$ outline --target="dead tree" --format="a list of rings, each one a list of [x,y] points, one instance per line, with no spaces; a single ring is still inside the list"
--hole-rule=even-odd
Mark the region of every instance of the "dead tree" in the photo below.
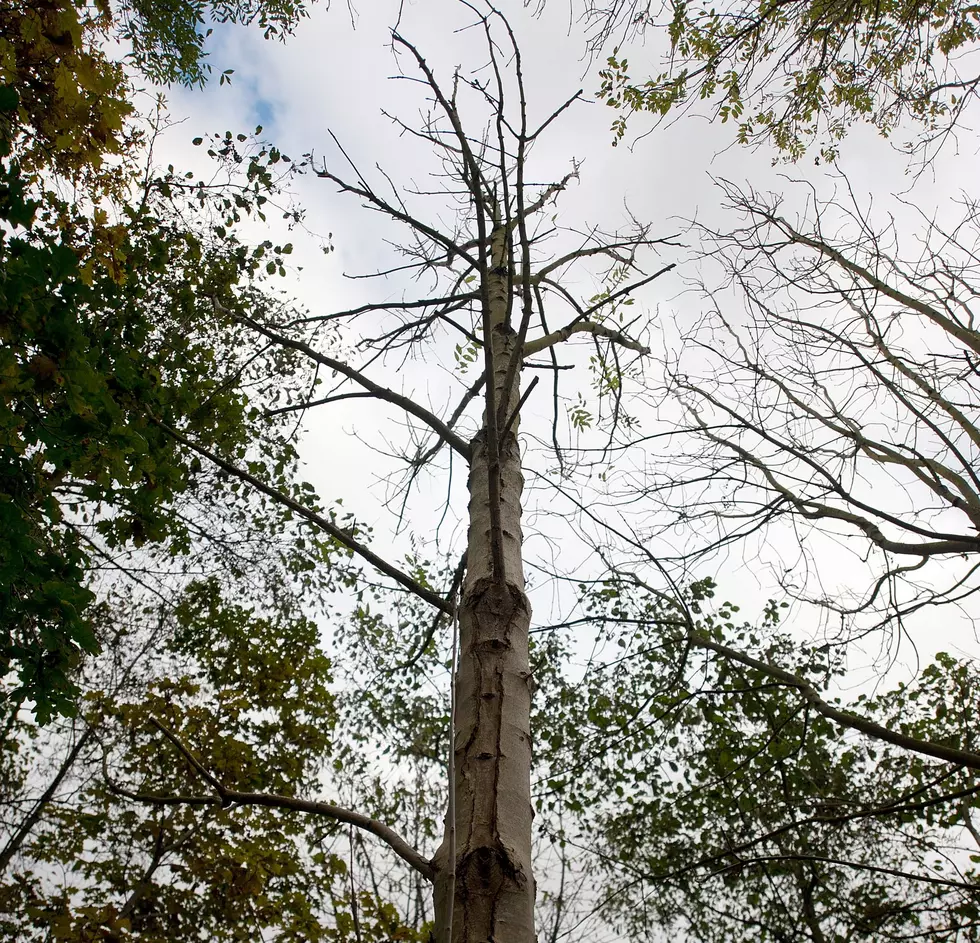
[[[187,745],[161,723],[159,730],[210,790],[198,797],[145,795],[119,784],[120,791],[146,802],[276,806],[323,815],[370,831],[433,885],[438,943],[484,943],[490,939],[519,943],[534,942],[530,774],[531,762],[529,636],[531,612],[525,591],[521,520],[522,458],[518,435],[522,409],[536,384],[523,382],[528,359],[550,355],[558,409],[556,348],[579,335],[598,345],[610,365],[648,353],[644,345],[606,313],[672,266],[662,265],[648,275],[639,265],[637,253],[668,240],[652,239],[643,225],[613,235],[594,228],[576,234],[570,249],[549,253],[552,207],[577,174],[577,167],[551,184],[535,184],[526,179],[528,154],[547,128],[578,100],[578,92],[534,127],[529,122],[519,47],[507,21],[494,10],[476,17],[486,39],[487,65],[477,74],[456,73],[444,84],[412,43],[395,33],[392,45],[428,96],[432,112],[420,128],[401,123],[403,133],[424,139],[440,157],[443,187],[434,197],[441,213],[449,200],[457,222],[450,232],[412,207],[417,199],[434,195],[400,188],[380,169],[384,190],[369,181],[337,142],[337,163],[310,160],[319,177],[406,228],[410,238],[400,249],[409,261],[393,270],[425,277],[437,286],[430,294],[280,323],[263,311],[244,321],[264,341],[306,354],[334,381],[330,393],[302,405],[307,408],[360,396],[399,409],[424,441],[406,457],[411,477],[447,451],[468,469],[469,499],[465,573],[456,585],[435,591],[316,510],[269,490],[234,462],[199,447],[178,428],[170,432],[190,449],[316,524],[402,589],[429,603],[437,613],[432,630],[458,622],[450,780],[445,840],[430,861],[384,824],[325,802],[249,794],[213,778]],[[386,356],[401,355],[447,330],[479,357],[482,368],[451,411],[441,414],[374,379]],[[355,365],[319,348],[315,329],[327,321],[358,326],[364,314],[385,326],[356,345],[365,362]],[[612,288],[584,302],[564,278],[571,265],[591,261],[614,273]],[[467,123],[459,103],[463,96],[482,104],[484,124]],[[548,321],[550,305],[565,312],[559,327]]]

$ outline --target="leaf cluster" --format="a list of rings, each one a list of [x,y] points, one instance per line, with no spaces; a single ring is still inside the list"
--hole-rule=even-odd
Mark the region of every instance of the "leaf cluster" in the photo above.
[[[623,136],[629,114],[644,110],[662,116],[693,101],[709,101],[721,122],[734,121],[743,144],[767,139],[791,160],[799,159],[817,141],[823,161],[834,160],[839,143],[855,120],[866,120],[887,137],[907,118],[931,132],[953,124],[976,88],[976,77],[958,75],[953,59],[976,42],[980,26],[974,6],[953,0],[862,2],[819,0],[724,4],[717,7],[677,0],[663,7],[664,19],[648,9],[638,12],[632,28],[666,30],[670,41],[669,63],[662,71],[642,81],[632,80],[628,58],[615,49],[601,72],[600,94],[610,106],[623,110],[613,124],[618,139]]]

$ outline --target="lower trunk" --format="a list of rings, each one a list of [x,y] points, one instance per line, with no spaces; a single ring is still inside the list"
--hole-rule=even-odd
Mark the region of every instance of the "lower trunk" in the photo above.
[[[517,438],[511,431],[501,443],[500,478],[504,580],[492,572],[486,443],[480,436],[474,441],[470,481],[470,526],[466,579],[459,608],[459,659],[456,684],[455,784],[455,861],[451,860],[449,835],[436,857],[435,902],[437,943],[534,943],[534,885],[531,867],[530,736],[529,603],[524,592],[521,551],[520,500],[523,483]]]

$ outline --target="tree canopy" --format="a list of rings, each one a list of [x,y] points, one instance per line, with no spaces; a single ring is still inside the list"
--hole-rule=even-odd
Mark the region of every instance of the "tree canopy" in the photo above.
[[[148,543],[167,543],[175,554],[190,550],[194,527],[173,509],[176,497],[195,488],[198,464],[183,452],[167,427],[200,430],[213,447],[240,451],[264,439],[265,462],[282,470],[294,460],[288,445],[261,418],[247,391],[250,357],[240,355],[233,323],[217,316],[216,301],[233,307],[243,295],[261,296],[256,277],[284,252],[280,246],[252,250],[230,235],[218,240],[207,222],[217,212],[229,226],[267,201],[279,155],[255,149],[242,180],[221,192],[169,172],[159,177],[141,171],[142,139],[154,130],[138,119],[121,65],[110,60],[100,44],[121,16],[142,38],[133,55],[156,74],[187,80],[169,55],[185,40],[181,32],[168,34],[163,5],[121,11],[71,5],[7,6],[0,16],[4,52],[2,132],[2,316],[3,456],[0,664],[21,674],[15,698],[33,700],[42,718],[70,708],[74,687],[69,677],[80,656],[99,647],[87,613],[93,599],[88,574],[100,558]],[[200,9],[180,7],[170,26],[199,21]],[[202,49],[187,50],[182,68],[200,67]],[[221,144],[228,163],[243,161],[230,140]],[[288,389],[290,368],[281,362],[282,380]]]
[[[618,180],[604,186],[600,220],[578,217],[573,193],[590,168],[548,142],[586,106],[573,88],[556,96],[529,77],[536,50],[495,6],[449,3],[432,55],[403,22],[387,37],[410,107],[393,115],[392,151],[375,154],[333,132],[294,162],[260,130],[198,133],[195,171],[155,165],[166,109],[140,116],[133,78],[198,86],[207,76],[208,21],[257,25],[267,38],[287,35],[306,11],[299,3],[8,6],[4,11],[0,227],[0,931],[23,941],[224,940],[468,943],[577,940],[944,941],[980,939],[976,663],[959,635],[910,673],[889,672],[908,639],[973,611],[980,495],[977,468],[976,206],[968,198],[952,226],[939,211],[883,217],[838,177],[833,200],[785,180],[778,195],[722,182],[726,213],[684,227],[619,211]],[[860,113],[887,130],[909,117],[942,123],[957,114],[917,107],[913,89],[971,42],[975,11],[772,7],[747,13],[676,8],[666,37],[697,69],[665,74],[630,105],[667,112],[696,90],[795,157],[822,134],[832,143]],[[293,244],[309,237],[293,188],[360,206],[390,226],[377,241],[389,255],[347,275],[368,290],[354,302],[296,297],[281,286],[305,281]],[[702,265],[677,331],[650,301],[689,247]],[[375,453],[350,476],[337,466],[342,422]],[[379,476],[370,527],[347,503],[370,476]],[[630,96],[618,52],[606,72],[606,94]],[[899,40],[896,23],[921,42],[872,71]],[[778,102],[766,62],[795,77]],[[850,74],[840,66],[849,43],[864,50]],[[968,32],[929,38],[955,16]],[[302,480],[311,455],[324,494]],[[920,224],[914,252],[903,230],[910,216]]]
[[[597,54],[610,39],[623,37],[602,71],[601,97],[624,113],[615,119],[614,130],[621,137],[631,113],[648,112],[661,116],[704,100],[717,120],[732,122],[740,143],[768,142],[794,161],[814,146],[825,161],[833,160],[841,140],[856,121],[868,122],[885,136],[918,124],[928,142],[941,141],[957,124],[976,95],[980,76],[975,48],[980,24],[974,4],[955,2],[828,3],[821,0],[732,3],[716,6],[686,3],[588,2],[583,15],[593,29],[592,44]],[[642,47],[631,49],[631,41],[644,37],[665,51],[663,66],[646,64]],[[647,78],[631,76],[660,68]]]

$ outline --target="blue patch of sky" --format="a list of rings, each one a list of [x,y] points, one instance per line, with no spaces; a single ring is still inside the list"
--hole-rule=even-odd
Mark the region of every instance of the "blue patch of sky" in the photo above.
[[[250,66],[254,64],[253,58],[244,52],[243,46],[247,46],[254,41],[262,42],[261,33],[249,28],[225,23],[208,23],[212,31],[205,43],[206,60],[212,69],[209,86],[217,86],[220,74],[229,67],[235,71],[229,77],[250,105],[249,122],[262,126],[265,131],[271,129],[276,119],[274,103],[261,95],[257,78]]]
[[[272,127],[275,120],[275,115],[274,106],[272,102],[257,95],[252,102],[252,112],[255,118],[255,123],[262,126],[266,131]]]

